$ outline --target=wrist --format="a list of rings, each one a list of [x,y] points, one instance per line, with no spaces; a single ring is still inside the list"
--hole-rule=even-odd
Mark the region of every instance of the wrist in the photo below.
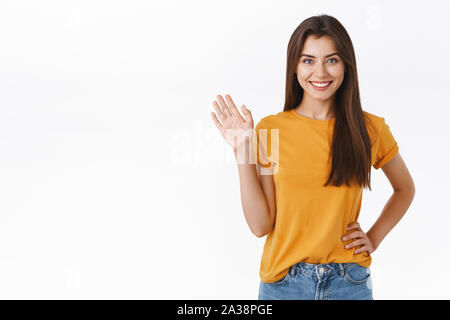
[[[370,240],[372,244],[372,245],[374,248],[374,250],[377,249],[381,241],[378,237],[377,238],[375,234],[370,232],[369,230],[366,235],[367,235],[367,236]]]

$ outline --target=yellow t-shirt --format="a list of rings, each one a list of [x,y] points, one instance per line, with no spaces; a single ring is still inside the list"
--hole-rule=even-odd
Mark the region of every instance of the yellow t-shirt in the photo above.
[[[276,216],[274,228],[267,236],[264,246],[260,269],[261,280],[267,283],[274,282],[284,277],[292,265],[301,262],[317,264],[330,263],[348,263],[353,262],[368,268],[371,263],[371,257],[366,251],[355,255],[352,252],[361,246],[346,249],[344,245],[355,240],[342,241],[342,236],[350,232],[346,230],[347,225],[358,220],[361,204],[363,187],[353,186],[323,186],[329,174],[331,163],[329,156],[335,119],[327,120],[316,120],[300,115],[293,109],[262,118],[255,127],[253,154],[261,169],[273,174],[276,191]],[[372,164],[374,168],[379,169],[395,156],[399,148],[384,118],[363,111],[375,126],[366,125],[371,142]],[[267,138],[260,134],[267,132]]]

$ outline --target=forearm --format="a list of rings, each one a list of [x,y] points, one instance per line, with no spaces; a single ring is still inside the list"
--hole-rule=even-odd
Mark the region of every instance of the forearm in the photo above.
[[[238,169],[240,182],[241,202],[247,224],[251,230],[256,236],[260,237],[267,233],[266,231],[270,229],[270,217],[268,204],[263,191],[261,187],[256,169],[256,164],[252,163],[248,159],[246,154],[246,161],[237,161],[237,165]],[[236,160],[237,158],[237,152],[235,152]],[[250,147],[248,150],[252,150]]]
[[[413,199],[414,195],[414,191],[408,190],[402,190],[394,191],[392,195],[389,199],[384,208],[382,212],[377,220],[367,233],[367,235],[371,241],[376,249],[385,237],[393,228],[400,220],[404,215],[408,209]]]

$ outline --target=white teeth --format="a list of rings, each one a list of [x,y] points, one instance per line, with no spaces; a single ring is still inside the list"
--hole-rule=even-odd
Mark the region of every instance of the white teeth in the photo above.
[[[331,82],[331,81],[327,83],[319,83],[311,82],[312,84],[318,87],[324,87],[328,86]]]

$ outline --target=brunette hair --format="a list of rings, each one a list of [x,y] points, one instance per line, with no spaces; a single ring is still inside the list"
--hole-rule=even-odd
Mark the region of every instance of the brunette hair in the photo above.
[[[343,82],[336,93],[335,102],[335,118],[334,130],[330,153],[332,160],[330,173],[324,186],[330,185],[339,186],[344,183],[348,186],[353,182],[363,187],[367,187],[371,190],[370,184],[371,162],[371,147],[370,138],[366,126],[365,119],[375,128],[368,117],[364,115],[361,105],[358,84],[355,54],[351,40],[343,25],[335,18],[328,15],[322,14],[305,19],[294,31],[288,43],[285,102],[283,112],[296,108],[301,102],[304,90],[300,85],[296,75],[296,71],[305,40],[310,35],[317,37],[328,36],[333,40],[338,53],[345,65],[345,73]]]

